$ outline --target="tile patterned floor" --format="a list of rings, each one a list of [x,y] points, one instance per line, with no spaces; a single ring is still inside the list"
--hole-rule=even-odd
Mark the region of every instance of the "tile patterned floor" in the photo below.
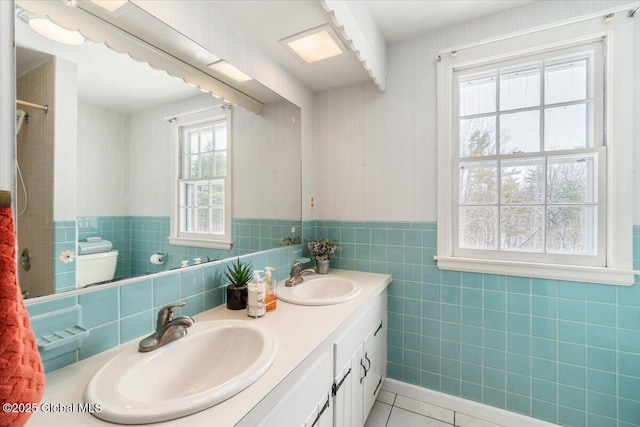
[[[502,427],[494,423],[430,404],[382,390],[379,395],[366,422],[365,427],[489,427]]]

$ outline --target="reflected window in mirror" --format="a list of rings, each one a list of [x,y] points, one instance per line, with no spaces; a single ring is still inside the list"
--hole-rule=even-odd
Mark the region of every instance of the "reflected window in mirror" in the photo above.
[[[227,105],[215,109],[189,114],[173,119],[177,141],[177,188],[174,206],[176,213],[172,221],[171,244],[226,249],[230,249],[232,240],[231,183],[231,109]]]

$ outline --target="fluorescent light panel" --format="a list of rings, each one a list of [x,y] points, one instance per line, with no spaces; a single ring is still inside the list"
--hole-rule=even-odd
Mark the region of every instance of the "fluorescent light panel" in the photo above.
[[[313,63],[343,54],[342,44],[332,28],[328,24],[318,27],[281,40],[287,46],[306,63]]]
[[[95,4],[100,7],[110,12],[110,13],[114,13],[114,12],[128,3],[128,0],[90,0]]]
[[[30,18],[28,22],[29,26],[35,31],[41,35],[54,41],[70,45],[81,45],[85,43],[85,37],[77,31],[71,31],[60,26],[45,18]]]
[[[223,60],[221,60],[208,65],[208,67],[223,74],[239,83],[246,82],[244,81],[252,80],[252,78],[235,67]]]

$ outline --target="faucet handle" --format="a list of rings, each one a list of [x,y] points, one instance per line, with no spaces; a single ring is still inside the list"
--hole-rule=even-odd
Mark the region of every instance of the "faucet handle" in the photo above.
[[[158,313],[157,321],[157,325],[156,330],[163,326],[167,323],[173,320],[174,309],[178,307],[182,307],[187,304],[184,302],[180,302],[178,303],[173,303],[165,306],[160,309]]]
[[[300,269],[300,266],[304,264],[308,263],[312,260],[309,258],[299,258],[293,265],[291,271],[291,276],[297,275]]]

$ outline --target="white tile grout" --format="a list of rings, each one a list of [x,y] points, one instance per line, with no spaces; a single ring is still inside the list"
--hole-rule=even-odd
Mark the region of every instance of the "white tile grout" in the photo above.
[[[391,410],[386,415],[386,419],[383,424],[379,424],[379,420],[367,420],[364,426],[382,425],[390,427],[389,422],[391,418],[391,413],[394,408],[402,409],[413,413],[428,419],[445,424],[452,427],[502,427],[494,423],[445,408],[436,406],[429,403],[420,401],[386,391],[381,391],[376,400],[376,404],[390,406]]]

